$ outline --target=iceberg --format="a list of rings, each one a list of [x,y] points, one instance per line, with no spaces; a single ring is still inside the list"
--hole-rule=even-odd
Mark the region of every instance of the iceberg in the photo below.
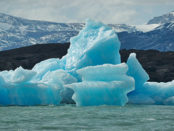
[[[102,23],[98,22],[95,22],[91,20],[87,20],[85,28],[79,32],[80,33],[76,36],[71,38],[70,41],[71,45],[66,56],[61,59],[66,63],[65,68],[66,70],[79,69],[88,66],[92,66],[106,64],[118,64],[121,62],[120,57],[119,51],[120,49],[120,42],[115,32],[111,27],[107,26]]]
[[[34,75],[34,80],[39,81],[37,80],[41,80],[44,75],[48,72],[50,71],[54,71],[60,69],[62,69],[62,66],[60,64],[60,59],[56,58],[51,58],[53,59],[49,59],[42,61],[41,62],[36,64],[32,69],[32,71],[35,71],[36,73],[35,77]]]
[[[79,100],[74,99],[77,105],[98,105],[102,104],[117,105],[124,105],[127,101],[127,93],[134,88],[134,83],[133,79],[126,75],[127,68],[126,64],[120,65],[115,67],[115,64],[120,64],[120,53],[119,55],[120,44],[119,40],[115,32],[109,27],[99,22],[95,22],[91,20],[87,20],[85,28],[76,36],[70,39],[71,44],[69,49],[67,55],[61,59],[55,58],[45,60],[35,65],[32,70],[26,70],[20,67],[15,70],[8,71],[4,71],[0,72],[0,105],[50,105],[48,104],[58,105],[62,102],[68,103],[73,101],[71,96],[77,94],[78,89],[82,90],[89,89],[86,86],[90,88],[88,91],[95,93],[100,92],[98,97],[102,100],[94,102],[96,104],[90,104],[94,100],[91,96],[91,101],[85,101],[81,104],[78,103]],[[94,77],[90,80],[90,74],[87,76],[82,74],[85,72],[79,70],[91,70],[90,68],[97,70],[98,75],[100,78]],[[82,85],[83,88],[76,88],[73,86],[73,82],[75,86],[77,83]],[[100,70],[103,70],[101,74],[100,74]],[[104,64],[111,64],[109,65],[102,65]],[[112,72],[112,78],[110,75]],[[94,72],[92,75],[95,76]],[[83,79],[88,79],[87,81]],[[87,85],[84,83],[88,83]],[[128,82],[130,85],[129,87]]]
[[[126,63],[121,63],[119,51],[120,49],[120,42],[115,31],[103,23],[87,20],[86,26],[80,31],[78,35],[70,39],[71,44],[67,54],[62,59],[54,58],[46,60],[36,64],[31,70],[27,70],[20,67],[14,70],[0,72],[0,105],[6,106],[7,105],[23,105],[27,106],[34,105],[59,105],[62,103],[76,103],[77,106],[87,106],[110,105],[124,106],[127,102],[135,104],[163,104],[174,105],[174,81],[166,83],[148,82],[149,76],[138,61],[135,53],[131,53]]]
[[[72,97],[74,101],[75,101],[77,106],[82,106],[111,105],[117,105],[121,106],[125,105],[128,101],[127,95],[130,91],[134,90],[134,80],[133,78],[126,75],[128,68],[128,66],[124,63],[116,65],[107,64],[95,66],[90,66],[77,70],[78,75],[80,75],[82,79],[82,82],[74,83],[65,86],[68,88],[72,88],[74,92],[73,96]]]
[[[43,76],[42,80],[38,81],[33,80],[33,79],[37,73],[33,71],[29,70],[26,70],[21,67],[20,67],[13,71],[6,71],[0,72],[0,105],[51,105],[59,105],[61,100],[62,100],[61,94],[61,90],[64,88],[64,84],[69,84],[78,81],[74,77],[70,75],[63,70],[56,70],[51,72],[49,71]]]
[[[149,78],[148,74],[146,72],[141,65],[137,59],[135,53],[131,53],[127,61],[127,66],[128,64],[129,69],[127,74],[135,79],[135,90],[133,91],[128,94],[129,102],[129,103],[138,104],[152,104],[169,105],[174,105],[174,81],[168,82],[167,83],[161,82],[160,83],[156,82],[148,82]]]

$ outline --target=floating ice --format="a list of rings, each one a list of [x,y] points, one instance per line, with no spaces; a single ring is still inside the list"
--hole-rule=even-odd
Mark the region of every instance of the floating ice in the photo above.
[[[88,66],[88,67],[77,70],[77,72],[82,79],[82,81],[116,81],[114,80],[121,81],[131,77],[127,76],[128,67],[127,64],[123,63],[121,64],[114,65],[110,64],[104,64],[100,66],[99,65],[97,66]]]
[[[77,106],[109,105],[125,105],[129,99],[129,103],[148,104],[167,104],[174,105],[174,81],[166,83],[148,82],[149,77],[137,59],[135,54],[131,54],[126,64],[124,63],[120,64],[120,56],[119,51],[120,47],[120,43],[116,34],[111,28],[101,23],[88,20],[84,29],[77,36],[70,39],[71,44],[67,55],[62,58],[63,59],[54,58],[43,61],[35,65],[32,70],[26,70],[20,67],[15,70],[0,72],[0,105],[50,105],[48,104],[58,105],[61,103],[71,103],[75,101]],[[128,98],[126,97],[128,92]]]
[[[31,78],[35,77],[36,72],[28,70],[24,70],[24,69],[20,67],[13,71],[6,71],[0,72],[0,105],[47,105],[51,104],[55,105],[59,105],[61,100],[62,100],[61,96],[61,92],[64,87],[65,84],[69,84],[77,81],[74,77],[67,73],[63,70],[48,71],[43,77],[41,81],[35,81]]]
[[[149,80],[149,76],[143,68],[141,64],[139,62],[136,57],[136,54],[135,53],[131,53],[127,61],[128,68],[129,66],[128,72],[127,74],[131,76],[136,80],[135,82],[137,86],[140,85],[144,84],[145,82]]]
[[[103,105],[125,105],[128,101],[127,97],[127,93],[133,90],[134,88],[134,80],[133,78],[126,75],[128,69],[127,65],[125,63],[116,65],[107,64],[96,66],[90,66],[77,70],[77,72],[81,77],[83,82],[73,83],[69,85],[65,86],[74,89],[73,100],[76,102],[77,106],[82,106]]]
[[[149,80],[149,76],[148,75],[143,68],[136,58],[136,54],[132,53],[129,57],[127,63],[129,67],[128,74],[128,75],[132,76],[135,80],[135,90],[131,92],[128,94],[129,100],[130,103],[139,104],[161,104],[174,105],[174,81],[168,82],[167,83],[161,82],[162,83],[154,82],[146,82]]]
[[[88,20],[84,29],[80,32],[78,36],[71,38],[71,45],[68,51],[68,54],[61,59],[52,58],[41,62],[35,65],[32,70],[26,70],[20,67],[13,71],[6,71],[0,72],[0,105],[45,105],[50,104],[59,105],[62,100],[66,102],[72,100],[73,90],[69,88],[65,88],[65,85],[79,82],[81,78],[77,75],[76,70],[84,67],[89,66],[101,65],[107,63],[112,64],[116,64],[120,63],[120,56],[119,51],[120,47],[120,43],[117,36],[113,30],[109,27],[99,22],[95,22],[90,20]],[[108,95],[106,92],[101,94],[103,96]],[[116,82],[112,82],[116,87],[119,84],[114,84]],[[109,83],[105,82],[108,87],[109,87]]]
[[[17,68],[17,69],[13,71],[13,70],[8,71],[4,71],[0,72],[0,78],[1,76],[3,80],[4,78],[4,83],[13,83],[17,84],[17,83],[21,84],[31,80],[34,75],[35,77],[36,73],[35,71],[27,70],[26,70],[21,67]]]
[[[159,82],[161,83],[155,82],[147,82],[144,84],[145,92],[146,90],[145,94],[150,97],[150,98],[154,100],[154,104],[161,104],[174,105],[174,81],[170,81],[172,82],[163,83],[165,82]]]
[[[49,59],[39,62],[41,63],[37,63],[33,68],[32,71],[35,71],[36,73],[34,80],[39,81],[37,80],[41,80],[44,75],[49,71],[53,71],[56,70],[61,69],[60,60],[57,58],[51,58],[53,59]]]
[[[68,70],[73,69],[77,69],[88,66],[97,65],[101,65],[107,63],[113,64],[117,64],[120,63],[120,53],[119,55],[120,44],[119,40],[115,32],[110,27],[103,24],[99,22],[95,22],[90,20],[88,20],[84,29],[79,32],[78,36],[73,37],[70,39],[70,43],[71,43],[69,50],[68,48],[68,53],[63,59],[63,60],[66,59],[66,69]]]

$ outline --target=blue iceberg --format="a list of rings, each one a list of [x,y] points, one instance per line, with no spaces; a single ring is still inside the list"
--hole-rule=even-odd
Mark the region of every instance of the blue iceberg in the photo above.
[[[169,105],[174,105],[174,81],[168,82],[167,83],[161,82],[160,83],[156,82],[148,82],[149,78],[149,76],[148,75],[139,62],[136,58],[136,54],[135,53],[131,53],[127,61],[127,66],[128,64],[129,69],[127,74],[135,79],[135,90],[131,92],[128,94],[129,102],[129,103],[138,104],[152,104]]]
[[[119,52],[120,48],[120,43],[115,31],[113,31],[111,27],[107,26],[102,23],[98,22],[95,22],[91,20],[87,20],[87,22],[85,28],[79,32],[80,33],[76,36],[71,38],[70,41],[71,44],[69,50],[68,48],[68,53],[62,60],[65,64],[65,69],[68,70],[79,69],[88,66],[100,65],[108,63],[113,64],[119,64],[121,60],[120,61],[120,56]]]
[[[67,84],[73,86],[73,83],[83,83],[82,79],[84,78],[80,75],[79,70],[89,66],[94,66],[106,64],[120,64],[120,56],[119,51],[120,47],[120,43],[118,38],[114,31],[109,27],[99,22],[95,22],[91,20],[88,20],[84,29],[80,32],[78,36],[71,38],[71,45],[66,56],[65,55],[62,59],[54,58],[43,61],[35,65],[32,70],[26,70],[20,67],[15,70],[8,71],[4,71],[0,72],[0,105],[49,105],[47,104],[59,105],[63,101],[67,102],[72,100],[72,96],[74,92],[74,88],[68,88]],[[103,103],[101,98],[101,104],[112,104],[123,105],[127,102],[127,98],[126,94],[135,87],[133,85],[134,83],[132,79],[124,74],[128,68],[124,66],[122,78],[116,74],[112,76],[113,81],[108,81],[106,78],[102,80],[102,78],[95,88],[101,87],[97,90],[101,92],[100,97],[107,97],[108,101]],[[102,75],[108,74],[107,71],[113,71],[116,73],[120,74],[119,70],[114,68],[110,70],[109,68],[111,65],[109,67],[101,66],[105,70]],[[113,97],[115,100],[118,95],[120,99],[115,102],[108,103]],[[90,101],[87,102],[80,105],[100,105],[96,103],[100,101],[98,101],[94,104],[90,104]],[[102,90],[102,82],[109,88]],[[125,83],[130,81],[131,85],[130,87]],[[91,89],[87,91],[96,92],[95,90],[96,89],[92,90]],[[114,95],[112,92],[112,87],[115,90]],[[91,83],[91,88],[92,86],[96,82]],[[108,93],[104,92],[108,89]],[[81,89],[87,89],[86,87]],[[108,95],[112,94],[112,96]],[[123,97],[120,96],[123,95]]]
[[[121,106],[125,105],[128,101],[127,95],[130,91],[134,90],[134,79],[126,74],[128,69],[128,66],[124,63],[116,65],[107,64],[95,66],[90,66],[77,70],[78,75],[82,78],[82,82],[74,83],[65,86],[68,88],[72,88],[74,91],[74,93],[72,97],[74,101],[75,101],[77,106],[84,106],[105,105],[121,105]]]
[[[62,98],[61,97],[61,90],[65,87],[62,87],[66,84],[69,84],[78,80],[63,70],[56,70],[51,72],[49,71],[44,75],[42,79],[37,81],[34,79],[37,73],[34,71],[29,70],[25,70],[21,67],[20,67],[13,71],[6,71],[0,72],[0,105],[50,105],[48,104],[55,105],[59,105]]]
[[[120,43],[116,33],[109,27],[99,22],[88,20],[84,29],[80,31],[78,35],[70,39],[71,44],[67,54],[62,59],[54,58],[42,61],[34,66],[32,70],[27,70],[20,67],[14,70],[0,72],[0,105],[59,105],[62,103],[70,103],[75,102],[77,106],[85,106],[108,105],[117,105],[122,106],[129,102],[129,103],[144,104],[167,104],[174,105],[174,81],[166,83],[148,82],[149,78],[148,74],[146,72],[136,58],[136,54],[131,54],[126,63],[121,63],[119,51],[120,49]]]

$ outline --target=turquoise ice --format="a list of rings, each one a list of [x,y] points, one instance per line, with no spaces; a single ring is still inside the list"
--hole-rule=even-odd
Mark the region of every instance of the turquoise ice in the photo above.
[[[129,102],[129,103],[138,104],[152,104],[169,105],[174,105],[174,81],[168,82],[167,83],[161,82],[160,83],[156,82],[148,82],[149,78],[148,74],[146,72],[141,65],[137,59],[135,53],[131,53],[129,57],[127,63],[129,68],[128,73],[128,75],[132,76],[135,80],[135,90],[131,92],[128,94]]]
[[[127,63],[121,63],[119,51],[120,49],[120,42],[115,32],[109,27],[99,22],[88,20],[84,29],[80,31],[78,35],[70,39],[71,44],[67,54],[62,59],[54,58],[42,61],[34,66],[32,70],[27,70],[20,67],[14,70],[0,72],[0,105],[59,105],[62,103],[70,103],[75,102],[77,106],[86,106],[109,105],[115,105],[122,106],[126,104],[127,102],[137,104],[167,104],[174,105],[174,81],[166,83],[148,82],[149,78],[148,74],[146,72],[136,58],[136,54],[134,53],[129,56]]]
[[[42,78],[43,79],[35,81],[35,77],[37,74],[35,71],[31,70],[25,70],[21,67],[20,67],[13,71],[6,71],[0,72],[0,105],[59,105],[62,98],[61,97],[61,91],[64,87],[65,84],[69,84],[78,81],[74,77],[70,75],[63,70],[48,71]]]
[[[91,20],[88,20],[84,29],[80,32],[78,36],[71,38],[71,45],[66,56],[65,55],[62,59],[54,58],[43,61],[35,65],[32,70],[26,70],[20,67],[15,70],[7,71],[0,72],[0,105],[49,105],[47,104],[59,105],[63,101],[67,102],[72,100],[72,96],[77,105],[99,105],[103,104],[114,105],[124,105],[128,101],[127,97],[127,93],[134,89],[134,80],[130,77],[126,75],[127,69],[127,65],[125,64],[120,64],[120,54],[119,55],[120,44],[119,40],[115,32],[109,27],[99,22],[95,22]],[[87,92],[94,93],[98,93],[94,96],[90,96],[91,99],[87,101],[82,100],[86,98],[83,94],[87,94]],[[83,71],[88,70],[88,74],[84,76]],[[77,87],[75,86],[78,83],[84,86]],[[80,97],[80,99],[73,97],[78,94]],[[94,103],[93,104],[93,100],[100,98],[100,99]],[[89,72],[92,72],[92,76],[91,76]],[[114,64],[119,64],[121,65],[116,65]],[[78,102],[81,101],[81,104]],[[84,79],[88,79],[87,81]],[[79,92],[77,91],[82,90]]]
[[[90,66],[77,70],[78,75],[82,78],[82,82],[74,83],[65,86],[74,90],[74,93],[72,97],[74,101],[75,101],[77,106],[86,106],[107,105],[117,105],[121,106],[125,105],[128,101],[127,95],[130,91],[134,90],[135,85],[134,84],[134,79],[126,74],[128,69],[128,66],[124,63],[115,65],[107,64],[95,66]]]
[[[82,68],[88,66],[101,65],[107,63],[113,64],[117,64],[120,63],[120,56],[119,52],[120,48],[120,44],[119,40],[115,31],[111,29],[112,28],[100,22],[95,22],[91,20],[87,20],[86,26],[85,26],[83,30],[81,30],[77,36],[71,38],[70,41],[71,45],[69,49],[68,50],[68,54],[62,60],[66,62],[65,67],[66,70],[77,69]]]

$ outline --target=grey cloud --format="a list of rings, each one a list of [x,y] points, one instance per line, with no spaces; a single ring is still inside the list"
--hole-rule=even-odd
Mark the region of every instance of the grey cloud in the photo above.
[[[0,0],[0,6],[1,4],[0,12],[7,13],[13,15],[20,16],[26,18],[32,19],[52,21],[61,22],[84,22],[86,18],[90,18],[108,23],[127,23],[131,24],[144,23],[150,18],[156,15],[158,15],[169,12],[169,11],[173,10],[172,7],[174,7],[174,1],[172,0],[106,0],[52,0]]]

